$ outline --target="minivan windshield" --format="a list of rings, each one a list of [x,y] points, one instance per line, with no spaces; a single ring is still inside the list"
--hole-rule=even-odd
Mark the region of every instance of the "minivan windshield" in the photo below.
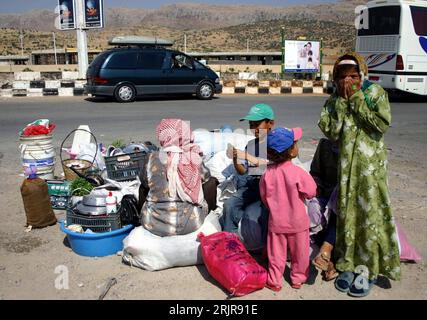
[[[383,35],[398,35],[400,32],[400,22],[401,6],[381,6],[383,7],[368,8],[368,29],[362,29],[364,28],[358,30],[358,36]]]

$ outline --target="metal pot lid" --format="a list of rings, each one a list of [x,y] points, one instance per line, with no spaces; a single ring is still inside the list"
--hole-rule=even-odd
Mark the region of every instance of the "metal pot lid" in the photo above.
[[[79,214],[90,215],[104,215],[107,213],[106,208],[105,206],[89,206],[85,205],[81,200],[76,206],[75,209]]]
[[[105,199],[106,201],[106,197],[102,195],[96,195],[91,194],[83,196],[83,201],[82,199],[83,204],[87,206],[104,207],[106,206]]]

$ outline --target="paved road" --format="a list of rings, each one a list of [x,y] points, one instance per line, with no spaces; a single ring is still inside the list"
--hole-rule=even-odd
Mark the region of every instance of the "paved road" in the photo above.
[[[0,108],[1,112],[0,121],[0,151],[5,157],[15,149],[18,141],[18,133],[27,123],[40,118],[47,118],[58,126],[54,134],[54,142],[58,147],[67,133],[81,124],[88,124],[100,142],[107,144],[118,138],[128,141],[142,141],[149,140],[156,141],[155,134],[155,128],[161,119],[167,117],[175,117],[190,120],[193,129],[198,128],[214,129],[224,124],[230,124],[236,128],[244,128],[248,124],[238,121],[254,103],[264,102],[270,104],[276,112],[276,125],[289,127],[300,126],[304,129],[304,142],[322,136],[317,124],[320,109],[327,97],[323,96],[221,96],[211,101],[201,101],[190,98],[146,99],[129,104],[121,104],[111,101],[97,100],[81,97],[73,97],[17,98],[0,100]],[[425,138],[427,134],[427,102],[394,102],[392,106],[393,123],[386,137],[386,141],[390,148],[398,152],[402,148],[407,152],[413,153],[413,157],[419,164],[423,164],[427,154],[427,142]]]

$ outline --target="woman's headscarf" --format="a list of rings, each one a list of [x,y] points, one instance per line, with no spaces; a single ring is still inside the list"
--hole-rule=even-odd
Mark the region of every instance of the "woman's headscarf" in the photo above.
[[[368,68],[366,63],[364,57],[359,54],[355,52],[350,52],[343,55],[338,58],[334,65],[333,72],[333,81],[336,78],[338,70],[340,63],[345,62],[345,60],[351,60],[357,63],[357,65],[361,78],[362,83],[367,77],[368,73]]]
[[[156,132],[161,148],[160,151],[160,160],[167,164],[167,177],[169,184],[169,193],[172,197],[178,194],[182,200],[199,204],[203,201],[203,192],[201,182],[200,169],[202,160],[199,154],[201,151],[198,145],[193,144],[194,136],[187,122],[179,119],[163,119],[157,127]]]

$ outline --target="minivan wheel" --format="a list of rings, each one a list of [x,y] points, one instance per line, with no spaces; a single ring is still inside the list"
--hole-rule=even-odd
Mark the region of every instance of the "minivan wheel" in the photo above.
[[[132,85],[128,84],[122,84],[117,87],[115,91],[115,97],[118,102],[130,102],[134,101],[136,97],[136,93],[135,89]]]
[[[211,100],[214,94],[214,90],[213,86],[209,83],[205,83],[207,82],[200,84],[197,90],[196,94],[198,98],[204,100]]]

